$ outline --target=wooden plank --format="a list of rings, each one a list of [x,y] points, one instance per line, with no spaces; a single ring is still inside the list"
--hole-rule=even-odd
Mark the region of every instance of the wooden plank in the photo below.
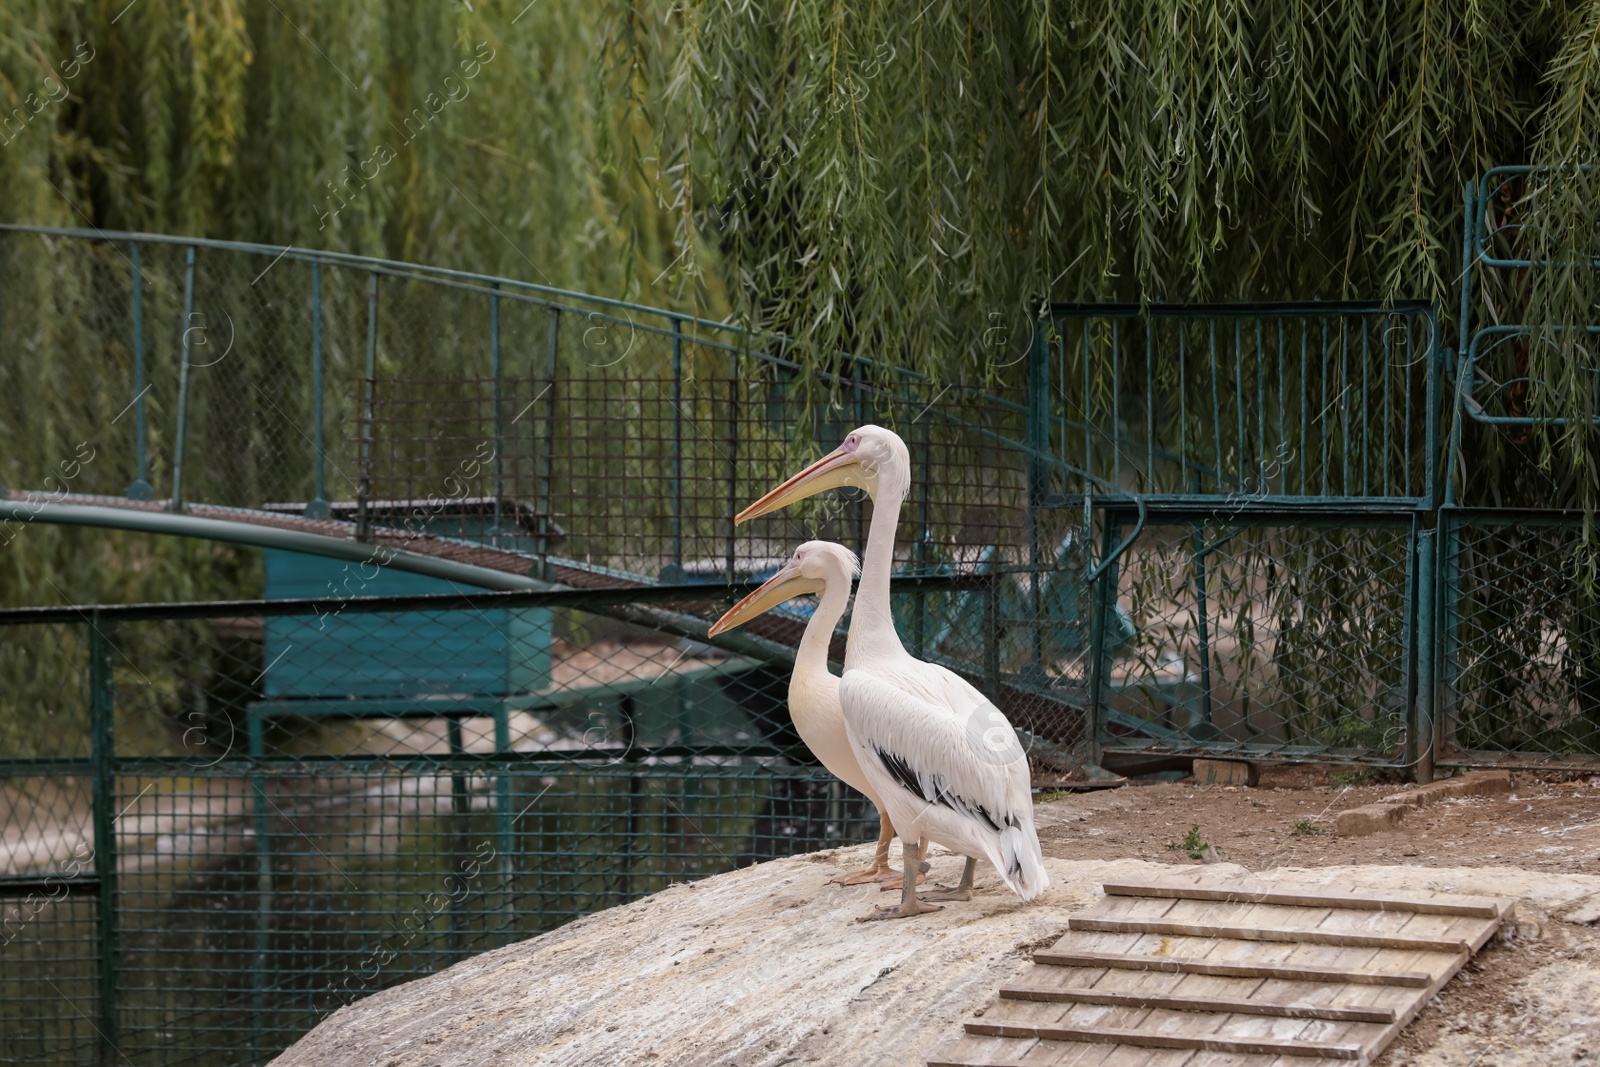
[[[1389,1014],[1396,1020],[1423,993],[1416,987],[1357,985],[1342,983],[1320,984],[1272,979],[1262,981],[1252,996],[1254,1000],[1273,1003],[1291,1003],[1308,1002],[1346,1009],[1352,1009]]]
[[[1450,919],[1439,936],[1452,939],[1458,939],[1470,946],[1472,953],[1479,950],[1500,930],[1501,920],[1497,919],[1488,920],[1466,917]],[[1400,931],[1409,937],[1415,931],[1410,923]]]
[[[1192,1050],[1160,1049],[1122,1045],[1114,1046],[1111,1054],[1101,1063],[1099,1067],[1188,1067],[1202,1054]],[[1071,1059],[1062,1059],[1061,1067],[1079,1067]]]
[[[1494,919],[1501,919],[1501,903],[1488,898],[1463,897],[1456,900],[1405,896],[1385,897],[1346,895],[1321,887],[1261,888],[1229,886],[1207,886],[1166,882],[1148,883],[1105,883],[1102,888],[1107,895],[1223,901],[1234,903],[1252,903],[1341,908],[1358,910],[1397,911]]]
[[[1144,971],[1126,969],[1080,968],[1053,966],[1032,966],[1023,971],[1011,985],[1046,994],[1062,991],[1088,990],[1126,994],[1155,994],[1193,997],[1208,996],[1241,999],[1249,998],[1265,980],[1257,977],[1218,977],[1178,972]]]
[[[1115,1043],[1156,1048],[1187,1049],[1223,1052],[1277,1054],[1345,1060],[1361,1060],[1362,1045],[1345,1043],[1316,1043],[1270,1038],[1236,1038],[1194,1035],[1158,1034],[1135,1030],[1073,1025],[1028,1027],[977,1020],[966,1023],[968,1032],[977,1035],[1023,1037],[1032,1036],[1044,1039]]]
[[[1035,1051],[1041,1043],[1035,1039],[984,1037],[964,1034],[942,1049],[928,1061],[929,1067],[1038,1067],[1061,1062],[1059,1057],[1039,1056]],[[1112,1050],[1112,1046],[1063,1045],[1059,1047],[1099,1052],[1099,1056],[1087,1055],[1078,1062],[1084,1067],[1097,1067]]]
[[[1068,919],[1070,929],[1222,938],[1251,941],[1280,941],[1348,947],[1393,948],[1418,951],[1471,952],[1468,943],[1463,941],[1410,938],[1395,935],[1264,927],[1239,926],[1146,919],[1119,919],[1073,916]]]
[[[1283,942],[1257,942],[1203,938],[1069,931],[1048,951],[1074,953],[1203,960],[1214,963],[1247,963],[1284,967],[1389,973],[1394,972],[1438,972],[1458,957],[1459,952],[1423,953],[1394,949],[1351,948]]]
[[[1162,917],[1165,921],[1234,928],[1286,929],[1362,935],[1382,935],[1440,942],[1467,942],[1486,920],[1452,916],[1428,915],[1411,912],[1386,912],[1239,902],[1217,902],[1178,900]],[[1084,913],[1090,918],[1117,917],[1091,911]],[[1332,943],[1317,937],[1308,939],[1308,943]]]
[[[1167,921],[1233,926],[1267,926],[1314,930],[1338,911],[1327,907],[1309,907],[1212,901],[1174,900],[1162,917]],[[1381,917],[1382,913],[1346,913],[1358,917]],[[1402,922],[1412,913],[1400,913],[1393,921]],[[1095,916],[1094,910],[1084,913]]]
[[[1418,972],[1371,973],[1359,970],[1327,967],[1285,966],[1252,962],[1221,962],[1194,958],[1142,956],[1122,956],[1103,953],[1040,950],[1034,954],[1034,963],[1051,966],[1115,968],[1190,973],[1242,977],[1266,977],[1300,981],[1332,982],[1424,988],[1432,984],[1432,975]]]
[[[1249,928],[1319,931],[1305,940],[1314,943],[1351,943],[1347,940],[1329,939],[1321,935],[1336,932],[1358,935],[1381,935],[1437,942],[1436,951],[1458,952],[1457,942],[1468,944],[1483,941],[1485,928],[1495,921],[1453,916],[1427,915],[1410,912],[1383,912],[1220,901],[1177,900],[1142,901],[1135,897],[1104,901],[1074,917],[1089,920],[1160,918],[1165,923],[1189,923],[1191,928],[1206,928],[1200,936],[1211,936],[1216,928],[1234,929]],[[1167,926],[1152,928],[1166,932],[1178,928]],[[1410,949],[1416,946],[1406,942],[1399,947]]]
[[[1319,1020],[1254,1014],[1175,1010],[1162,1007],[1110,1007],[1088,1004],[1046,1004],[1000,999],[985,1012],[982,1021],[988,1025],[1016,1027],[1043,1035],[1046,1030],[1080,1027],[1124,1030],[1192,1039],[1209,1038],[1236,1040],[1291,1040],[1314,1044],[1359,1044],[1384,1028],[1380,1023]]]
[[[1051,1067],[1120,1067],[1123,1061],[1117,1059],[1122,1046],[1068,1042],[1039,1041],[1031,1053],[1027,1067],[1047,1064]]]
[[[1346,1008],[1312,1003],[1153,993],[1133,993],[1084,989],[1041,989],[1024,985],[1010,985],[1001,987],[1000,997],[1011,999],[1160,1008],[1199,1012],[1225,1012],[1299,1018],[1380,1023],[1392,1023],[1396,1017],[1394,1009],[1352,1007]]]

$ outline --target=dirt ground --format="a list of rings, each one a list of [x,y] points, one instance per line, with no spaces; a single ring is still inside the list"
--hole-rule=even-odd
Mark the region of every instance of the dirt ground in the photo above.
[[[1263,774],[1261,786],[1199,786],[1185,781],[1130,786],[1097,793],[1057,795],[1038,805],[1041,843],[1047,856],[1077,860],[1130,858],[1181,864],[1193,863],[1182,846],[1191,828],[1225,860],[1252,869],[1359,865],[1506,868],[1564,874],[1600,875],[1600,776],[1517,774],[1510,795],[1447,800],[1411,813],[1397,830],[1351,838],[1336,837],[1333,818],[1342,810],[1375,802],[1408,787],[1404,783],[1368,784],[1334,772],[1309,768],[1275,768]],[[1486,1067],[1517,1061],[1532,1052],[1536,1062],[1600,1065],[1600,966],[1600,928],[1556,921],[1523,908],[1523,922],[1513,935],[1485,948],[1377,1061],[1375,1067],[1428,1064]]]
[[[1398,830],[1354,838],[1338,838],[1333,823],[1339,811],[1368,804],[1408,788],[1404,783],[1358,784],[1343,782],[1339,773],[1309,768],[1272,768],[1263,773],[1260,787],[1198,786],[1189,781],[1128,786],[1099,793],[1069,794],[1042,803],[1040,838],[1046,854],[1071,859],[1145,859],[1166,863],[1192,862],[1179,847],[1193,825],[1223,859],[1256,871],[1281,866],[1339,866],[1365,863],[1430,866],[1498,866],[1600,875],[1600,776],[1554,775],[1549,781],[1530,775],[1514,775],[1511,795],[1447,800],[1412,813]]]

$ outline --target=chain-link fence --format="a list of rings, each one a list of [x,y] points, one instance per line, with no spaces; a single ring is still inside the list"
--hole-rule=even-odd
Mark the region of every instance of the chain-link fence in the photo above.
[[[5,906],[0,1060],[34,1063],[98,1062],[103,1044],[135,1063],[261,1062],[346,1000],[672,884],[782,855],[871,839],[876,813],[813,763],[784,712],[788,675],[772,661],[617,619],[570,593],[317,602],[273,601],[7,617],[2,643],[11,662],[0,721],[38,723],[28,759],[7,759],[0,777],[0,896]],[[680,590],[672,608],[689,627],[727,606],[720,587],[696,601]]]
[[[1582,526],[1576,518],[1470,512],[1453,513],[1444,528],[1443,649],[1445,687],[1440,758],[1462,764],[1594,768],[1600,759],[1600,592],[1580,580]]]
[[[1119,563],[1116,600],[1106,604],[1106,665],[1097,702],[1109,752],[1205,755],[1232,753],[1254,759],[1315,757],[1396,765],[1406,761],[1408,733],[1416,704],[1416,552],[1410,523],[1377,521],[1313,524],[1199,517],[1187,523],[1146,527]],[[1121,536],[1113,520],[1110,536]]]

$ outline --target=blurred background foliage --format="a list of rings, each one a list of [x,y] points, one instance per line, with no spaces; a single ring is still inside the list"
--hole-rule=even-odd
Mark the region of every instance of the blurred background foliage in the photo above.
[[[741,0],[453,0],[82,0],[21,0],[0,6],[0,101],[9,114],[0,151],[0,215],[7,221],[158,231],[326,248],[466,268],[699,311],[785,334],[814,373],[850,350],[949,379],[1012,385],[1035,301],[1424,297],[1454,317],[1461,260],[1461,185],[1494,163],[1588,161],[1600,129],[1600,1],[1444,5],[1415,0],[1339,3],[1167,0],[759,4]],[[0,601],[56,600],[38,575],[67,573],[72,597],[169,598],[251,586],[254,561],[203,546],[38,529],[0,556]],[[1559,265],[1515,286],[1525,320],[1555,325],[1593,320],[1595,271],[1567,251],[1594,247],[1593,178],[1576,173],[1526,205],[1526,243]],[[1594,433],[1576,421],[1563,430],[1480,442],[1503,503],[1594,502]],[[1529,397],[1534,413],[1571,413],[1589,402],[1584,349],[1568,334],[1529,353],[1530,370],[1552,384]],[[148,559],[139,576],[110,579],[118,557]],[[4,374],[36,374],[7,352]]]

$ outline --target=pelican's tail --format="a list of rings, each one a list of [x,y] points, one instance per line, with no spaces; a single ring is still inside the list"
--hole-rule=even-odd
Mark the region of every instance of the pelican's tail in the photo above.
[[[1034,899],[1049,887],[1049,879],[1030,811],[1025,817],[1008,816],[999,836],[999,855],[992,860],[1006,884],[1025,901]]]

